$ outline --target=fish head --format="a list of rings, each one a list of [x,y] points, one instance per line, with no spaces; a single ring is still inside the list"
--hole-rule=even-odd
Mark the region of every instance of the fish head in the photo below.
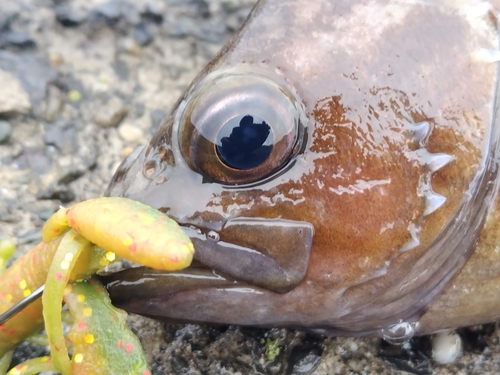
[[[190,268],[173,274],[141,268],[124,271],[106,279],[113,301],[127,310],[160,319],[245,325],[304,327],[320,333],[377,334],[396,322],[416,322],[428,303],[438,294],[469,258],[491,200],[491,181],[495,178],[496,106],[497,67],[494,52],[498,47],[498,34],[492,6],[477,2],[352,1],[269,1],[259,2],[240,31],[192,83],[157,130],[149,145],[129,155],[115,174],[106,194],[129,197],[155,207],[177,221],[194,241],[195,261]]]

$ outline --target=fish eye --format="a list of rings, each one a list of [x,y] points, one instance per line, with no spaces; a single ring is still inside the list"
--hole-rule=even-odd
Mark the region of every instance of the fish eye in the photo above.
[[[290,162],[299,149],[304,131],[301,121],[301,108],[293,94],[287,88],[265,77],[255,74],[233,74],[213,75],[200,83],[189,96],[180,122],[179,139],[182,154],[190,167],[212,181],[232,185],[238,185],[254,183],[278,171]]]

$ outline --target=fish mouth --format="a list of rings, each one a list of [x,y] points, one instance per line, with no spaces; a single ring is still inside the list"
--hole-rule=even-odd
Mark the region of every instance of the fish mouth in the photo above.
[[[142,300],[146,294],[151,299],[164,298],[185,290],[204,288],[254,288],[282,294],[292,290],[303,280],[307,271],[314,233],[313,225],[307,222],[279,219],[250,218],[237,218],[228,220],[219,232],[211,230],[205,233],[201,230],[191,226],[181,226],[192,242],[195,250],[193,263],[186,269],[174,272],[160,271],[145,267],[139,267],[101,276],[114,303],[129,301],[135,296]]]

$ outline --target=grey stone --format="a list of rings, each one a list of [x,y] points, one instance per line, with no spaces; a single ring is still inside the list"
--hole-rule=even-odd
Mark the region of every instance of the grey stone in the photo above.
[[[9,29],[12,23],[17,16],[17,13],[7,11],[3,11],[0,7],[0,32],[3,32]]]
[[[145,106],[143,103],[139,102],[134,105],[134,114],[136,118],[140,117],[144,114],[145,110]]]
[[[94,121],[100,126],[105,128],[117,126],[126,115],[128,111],[121,100],[116,97],[112,97],[107,103],[99,107],[96,111],[94,115]]]
[[[130,73],[129,68],[126,62],[122,60],[118,59],[116,59],[113,64],[113,67],[114,71],[120,79],[125,80],[129,79],[129,75]]]
[[[3,82],[0,86],[0,114],[4,114],[8,115],[18,113],[26,113],[31,110],[31,105],[28,93],[24,90],[19,81],[13,74],[0,70],[0,82]]]
[[[141,14],[142,19],[146,21],[154,23],[160,25],[163,21],[163,17],[164,19],[163,13],[160,7],[155,3],[147,3],[144,10]]]
[[[109,26],[116,26],[122,18],[129,24],[135,25],[141,21],[140,13],[137,7],[133,3],[123,0],[112,0],[105,3],[100,4],[95,7],[89,12],[88,17],[90,21],[103,23]]]
[[[10,138],[12,131],[12,127],[10,123],[6,121],[2,120],[0,120],[0,144],[4,143]]]
[[[180,20],[169,17],[167,17],[165,23],[170,37],[180,38],[184,38],[192,33],[192,25],[185,20]]]
[[[50,157],[45,149],[35,148],[25,148],[22,157],[24,157],[26,161],[26,165],[35,173],[38,175],[43,175],[47,173],[51,169],[52,165],[52,161]]]
[[[123,0],[121,2],[121,13],[123,17],[127,23],[133,25],[137,25],[141,20],[140,12],[136,5],[132,2]]]
[[[62,120],[52,124],[44,124],[44,140],[47,145],[52,145],[56,147],[61,153],[67,155],[75,153],[75,150],[78,150],[78,136],[75,124],[72,122]]]
[[[142,22],[137,25],[134,28],[132,35],[136,42],[141,46],[145,46],[151,43],[153,39],[153,36],[149,28],[145,23]]]
[[[230,13],[239,10],[244,4],[239,0],[222,0],[221,3],[222,7],[225,11]]]
[[[32,36],[24,31],[13,30],[9,30],[4,32],[2,37],[7,44],[13,46],[17,47],[21,49],[28,49],[36,47],[36,43]]]
[[[48,85],[45,98],[44,105],[43,115],[46,121],[54,121],[58,115],[59,115],[63,108],[65,103],[65,99],[64,95],[57,86],[53,85]]]
[[[72,7],[69,4],[63,3],[57,5],[55,9],[55,16],[57,21],[62,25],[66,27],[74,27],[80,25],[86,18],[84,14],[80,11]]]
[[[57,199],[63,203],[67,203],[75,200],[75,194],[71,188],[66,185],[58,184],[60,185],[52,185],[47,188],[41,189],[37,192],[36,197],[38,199],[51,199],[49,200]]]
[[[251,6],[244,6],[233,12],[227,17],[226,22],[226,28],[228,31],[233,32],[237,30],[245,19],[246,19],[252,8]]]
[[[95,7],[89,12],[88,19],[92,21],[102,22],[110,26],[116,25],[120,19],[122,15],[121,10],[121,6],[120,1],[114,0],[101,4],[100,4]]]
[[[211,15],[210,11],[210,7],[207,1],[203,0],[192,0],[191,3],[196,7],[197,15],[205,19],[210,17]]]
[[[144,134],[141,129],[136,126],[133,125],[128,123],[123,123],[125,124],[120,125],[118,129],[119,134],[122,139],[126,142],[131,143],[135,143],[140,142]]]
[[[153,109],[155,110],[151,110],[150,115],[151,122],[150,133],[154,133],[163,119],[167,116],[167,112],[163,110],[159,109]]]
[[[31,228],[26,231],[18,236],[17,242],[19,245],[23,244],[32,243],[36,243],[41,242],[42,237],[41,234],[41,228]]]
[[[40,220],[47,221],[52,215],[55,211],[53,208],[42,209],[38,214],[38,216]]]
[[[0,69],[11,74],[18,79],[22,87],[29,96],[32,105],[35,105],[44,100],[48,84],[57,78],[57,71],[51,67],[47,61],[29,52],[21,53],[17,53],[10,51],[0,51]],[[3,85],[0,86],[1,91]]]

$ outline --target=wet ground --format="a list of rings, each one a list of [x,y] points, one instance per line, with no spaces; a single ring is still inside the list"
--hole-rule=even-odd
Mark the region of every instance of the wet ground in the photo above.
[[[40,230],[45,220],[60,206],[102,195],[118,163],[138,145],[145,143],[183,90],[242,22],[254,3],[250,0],[161,0],[114,1],[84,0],[65,1],[47,0],[1,0],[0,8],[0,238],[16,239],[21,253],[40,240]],[[154,374],[400,374],[500,374],[500,331],[495,324],[460,330],[465,352],[456,363],[442,367],[431,359],[431,337],[415,338],[403,348],[389,345],[377,339],[325,338],[288,330],[267,330],[232,327],[202,327],[194,325],[166,325],[138,317],[131,317],[129,322],[142,340]],[[25,345],[17,353],[17,361],[28,352],[40,350]]]

